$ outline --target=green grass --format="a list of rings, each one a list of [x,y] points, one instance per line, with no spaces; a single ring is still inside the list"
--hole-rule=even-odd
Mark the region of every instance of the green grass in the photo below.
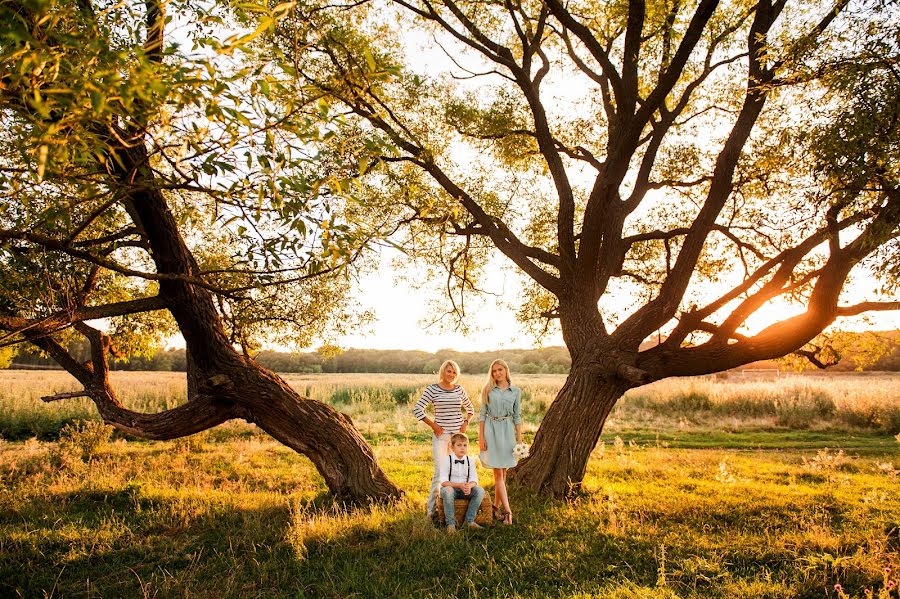
[[[900,569],[900,543],[890,530],[900,521],[900,443],[889,437],[852,437],[832,432],[803,436],[741,433],[731,449],[722,449],[721,433],[695,433],[665,440],[638,433],[604,439],[590,462],[583,494],[571,504],[512,492],[516,525],[449,537],[426,522],[422,513],[430,467],[430,447],[417,437],[382,435],[375,449],[382,466],[408,495],[397,505],[344,512],[334,507],[309,461],[261,435],[217,441],[211,436],[192,442],[149,443],[118,440],[94,451],[94,459],[84,462],[64,444],[33,441],[0,444],[0,596],[43,597],[799,597],[828,597],[837,582],[854,596],[884,588],[884,568]],[[492,480],[488,471],[480,470],[482,482]]]
[[[407,494],[397,505],[346,512],[336,509],[310,462],[240,421],[185,439],[161,444],[107,435],[94,424],[73,426],[74,421],[97,419],[96,410],[86,399],[44,405],[38,397],[77,387],[64,373],[0,372],[0,597],[591,597],[834,597],[837,583],[852,597],[899,597],[885,587],[900,569],[900,442],[894,437],[900,425],[900,377],[789,378],[770,381],[712,378],[666,381],[631,391],[616,406],[588,467],[582,496],[569,504],[512,491],[516,525],[450,537],[431,527],[422,514],[431,465],[428,431],[411,417],[409,404],[434,377],[423,375],[290,375],[287,380],[302,394],[330,403],[349,415],[373,447],[384,470]],[[166,409],[184,401],[184,377],[176,373],[113,373],[113,382],[127,406],[146,412]],[[543,375],[516,377],[523,390],[526,437],[532,436],[564,377]],[[461,382],[475,398],[482,376],[468,375]],[[492,481],[490,473],[481,469],[482,481]]]
[[[827,448],[851,451],[864,455],[900,456],[900,446],[894,438],[883,434],[869,433],[849,434],[837,431],[737,431],[733,432],[692,430],[680,433],[659,433],[639,431],[624,431],[618,436],[625,440],[645,445],[689,449],[732,449],[755,450],[822,449]],[[609,443],[610,435],[603,435],[602,442]]]

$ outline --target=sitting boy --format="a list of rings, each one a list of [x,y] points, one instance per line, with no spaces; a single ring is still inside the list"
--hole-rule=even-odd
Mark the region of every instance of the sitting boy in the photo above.
[[[474,461],[467,455],[468,439],[464,433],[454,433],[450,439],[451,454],[440,465],[439,475],[440,485],[439,491],[443,504],[448,533],[456,533],[456,525],[454,503],[456,499],[469,499],[469,504],[465,516],[464,524],[470,528],[482,528],[474,521],[485,493],[484,489],[478,485],[478,477]]]

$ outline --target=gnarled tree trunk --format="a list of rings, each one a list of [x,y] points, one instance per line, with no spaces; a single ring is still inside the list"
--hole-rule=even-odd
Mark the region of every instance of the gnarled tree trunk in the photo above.
[[[148,241],[158,273],[178,276],[160,281],[160,295],[166,299],[169,310],[177,322],[191,356],[188,377],[193,392],[188,402],[215,406],[228,417],[239,417],[255,423],[278,440],[311,459],[333,494],[341,500],[355,503],[370,500],[380,501],[399,497],[402,493],[386,476],[378,465],[371,449],[352,424],[349,418],[323,403],[300,397],[279,377],[238,353],[229,341],[209,290],[186,281],[197,274],[196,261],[184,241],[164,197],[153,183],[152,173],[148,171],[146,149],[142,144],[119,151],[115,176],[119,181],[128,185],[127,208]],[[178,437],[178,426],[174,425],[171,432]],[[186,418],[182,425],[190,427],[192,423]]]
[[[570,497],[580,489],[589,457],[596,445],[609,413],[626,388],[621,382],[602,378],[588,367],[573,367],[562,388],[548,410],[534,439],[529,457],[520,462],[510,473],[510,478],[517,484],[537,492],[558,497]]]

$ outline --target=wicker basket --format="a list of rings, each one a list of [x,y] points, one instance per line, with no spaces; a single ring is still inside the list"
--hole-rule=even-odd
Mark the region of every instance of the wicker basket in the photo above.
[[[493,526],[493,520],[492,497],[486,489],[478,512],[475,518],[475,522],[483,526]],[[442,498],[438,492],[434,511],[432,517],[435,526],[440,527],[446,526]],[[469,499],[456,499],[454,504],[455,510],[455,518],[458,526],[462,526],[469,503]]]

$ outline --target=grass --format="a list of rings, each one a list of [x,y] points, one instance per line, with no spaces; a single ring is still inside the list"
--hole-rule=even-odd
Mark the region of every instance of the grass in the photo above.
[[[867,588],[882,588],[884,568],[900,569],[896,529],[900,505],[900,442],[873,456],[836,451],[690,449],[641,444],[618,437],[604,440],[590,462],[583,495],[569,504],[513,492],[516,525],[449,537],[426,522],[422,513],[430,465],[429,446],[397,439],[375,446],[381,465],[408,494],[401,504],[345,512],[333,506],[309,461],[264,437],[193,444],[112,441],[87,461],[64,455],[60,443],[33,441],[0,444],[0,595],[34,597],[549,597],[832,597],[834,583],[858,597]],[[489,472],[480,470],[482,481],[490,480]]]
[[[898,597],[896,590],[887,590],[900,568],[900,443],[885,426],[900,394],[898,378],[809,380],[798,377],[771,382],[704,379],[665,382],[634,391],[620,402],[588,465],[583,492],[573,503],[548,500],[512,490],[516,525],[451,536],[431,527],[422,514],[431,465],[427,434],[409,415],[409,402],[432,377],[295,375],[288,378],[298,390],[347,411],[372,445],[384,470],[407,494],[399,504],[345,512],[333,505],[312,463],[245,424],[235,423],[174,442],[145,442],[108,435],[97,423],[73,424],[96,414],[86,401],[42,404],[39,395],[75,388],[61,373],[0,373],[0,429],[8,440],[0,442],[0,597],[510,597],[837,597],[836,583],[848,597]],[[183,400],[183,378],[174,374],[113,373],[125,403],[142,410],[162,409]],[[526,436],[530,437],[562,377],[517,377],[526,392]],[[861,423],[842,416],[874,410],[880,420]],[[469,377],[462,382],[474,397],[481,377]],[[481,481],[493,480],[482,468]]]
[[[617,403],[604,429],[614,433],[637,431],[657,432],[718,431],[835,431],[863,435],[900,433],[900,374],[814,377],[793,375],[771,380],[736,377],[700,377],[662,381],[630,391]],[[352,417],[357,427],[365,434],[376,437],[415,434],[420,428],[411,415],[410,402],[418,398],[426,385],[434,381],[433,375],[333,374],[289,374],[284,377],[301,395],[327,402]],[[0,438],[54,440],[67,423],[97,418],[96,410],[88,399],[80,399],[44,404],[39,397],[77,388],[77,384],[67,373],[56,371],[0,371]],[[151,372],[112,372],[111,379],[124,404],[138,411],[151,412],[173,407],[185,401],[185,379],[183,373]],[[523,414],[527,429],[534,432],[564,381],[564,375],[517,375],[514,382],[523,388]],[[477,405],[482,376],[464,375],[460,381]],[[252,429],[236,424],[217,429],[215,436],[247,435]]]

